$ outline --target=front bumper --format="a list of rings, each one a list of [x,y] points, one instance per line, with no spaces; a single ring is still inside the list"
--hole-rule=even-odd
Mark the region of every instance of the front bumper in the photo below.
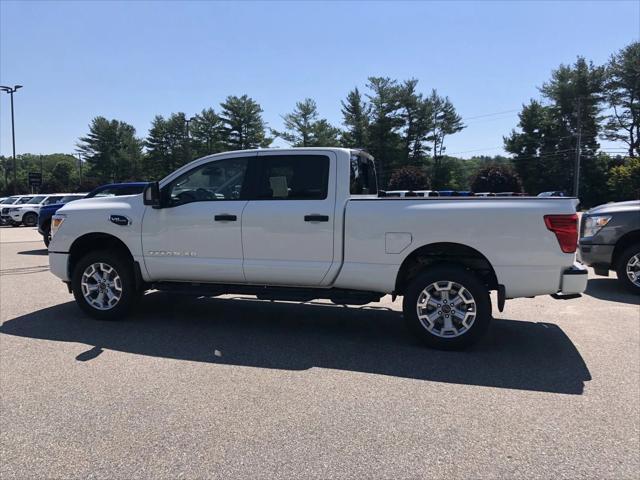
[[[49,252],[49,264],[51,273],[58,277],[65,282],[69,282],[70,281],[68,269],[68,264],[69,254],[65,253]]]
[[[561,279],[561,286],[559,294],[562,296],[571,295],[576,295],[582,293],[586,290],[588,279],[588,271],[586,267],[578,263],[574,263],[573,266],[568,268],[563,271]]]
[[[589,244],[581,243],[578,252],[578,260],[584,264],[599,269],[609,270],[612,264],[613,253],[615,246],[611,245]]]

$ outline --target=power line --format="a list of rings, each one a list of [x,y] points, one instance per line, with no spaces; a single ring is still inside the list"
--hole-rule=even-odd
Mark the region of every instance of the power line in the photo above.
[[[519,111],[519,109],[511,109],[513,110],[509,110],[498,112],[496,112],[478,115],[462,118],[463,121],[476,119],[478,118],[482,118],[511,113]]]

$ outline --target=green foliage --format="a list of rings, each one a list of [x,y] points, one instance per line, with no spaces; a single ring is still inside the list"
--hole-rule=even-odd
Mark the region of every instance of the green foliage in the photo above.
[[[223,123],[223,129],[226,140],[226,149],[231,150],[251,149],[260,147],[267,148],[271,143],[273,139],[266,137],[265,129],[266,126],[261,115],[263,111],[260,105],[252,99],[246,95],[240,97],[234,96],[228,96],[221,106],[222,110],[220,116]]]
[[[492,165],[483,168],[477,172],[471,182],[470,189],[475,192],[522,192],[522,185],[518,176],[511,168],[497,165]]]
[[[88,175],[107,181],[121,181],[139,178],[141,173],[142,143],[135,135],[135,128],[127,123],[116,120],[108,120],[103,117],[96,117],[91,122],[88,135],[79,139],[78,148],[88,165]]]
[[[393,171],[389,183],[388,190],[426,190],[430,188],[429,179],[423,170],[414,166],[404,166]]]
[[[225,147],[225,139],[223,122],[220,116],[216,114],[213,108],[203,109],[203,111],[191,120],[190,131],[191,146],[194,158],[198,158],[224,151]]]
[[[17,193],[30,193],[31,189],[28,184],[28,172],[35,172],[42,173],[43,183],[39,189],[37,189],[38,193],[66,192],[74,192],[79,190],[79,159],[73,155],[59,154],[40,155],[24,154],[16,157],[17,170],[16,175],[17,179],[16,188]],[[0,157],[0,196],[13,194],[13,160],[9,157]]]
[[[341,101],[342,106],[341,110],[343,117],[343,123],[347,128],[342,134],[342,146],[350,148],[363,148],[369,144],[369,139],[368,134],[370,118],[370,107],[363,99],[357,87],[349,92],[345,101]]]
[[[608,116],[604,125],[604,139],[623,142],[628,146],[628,156],[640,156],[640,42],[634,42],[611,57],[606,70],[605,94],[608,105],[613,112]]]
[[[144,169],[145,175],[148,179],[158,180],[190,161],[190,148],[187,137],[186,124],[186,117],[184,113],[180,112],[171,114],[168,120],[159,115],[154,118],[151,128],[145,141],[147,152]]]
[[[600,116],[604,75],[604,69],[587,62],[580,56],[573,66],[562,65],[552,72],[551,80],[542,85],[541,92],[548,106],[532,99],[528,105],[524,105],[519,117],[520,132],[512,131],[510,135],[504,138],[505,149],[515,155],[514,164],[527,192],[534,194],[547,190],[562,190],[571,193],[578,133],[578,125],[580,125],[581,139],[580,155],[582,161],[595,157],[599,145],[597,140],[600,128]]]
[[[272,134],[281,138],[289,143],[294,147],[331,147],[339,145],[339,140],[340,130],[330,125],[326,119],[318,119],[319,114],[317,110],[317,106],[314,100],[307,98],[300,102],[297,102],[293,112],[283,116],[286,131],[281,132],[271,129]]]
[[[624,160],[623,164],[616,166],[611,169],[608,184],[612,192],[614,199],[619,201],[626,200],[640,199],[640,157],[632,157]]]

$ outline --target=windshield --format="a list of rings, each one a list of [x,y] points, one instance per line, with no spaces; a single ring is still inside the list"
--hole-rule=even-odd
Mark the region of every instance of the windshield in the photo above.
[[[101,197],[123,196],[128,195],[134,195],[142,193],[145,185],[121,185],[115,186],[101,187],[88,194],[86,198]]]
[[[75,200],[79,199],[84,198],[84,195],[68,195],[61,198],[58,203],[66,203]]]
[[[17,197],[9,197],[0,202],[0,204],[13,204],[17,199]]]
[[[38,204],[42,202],[46,197],[44,196],[37,196],[33,197],[29,200],[23,203],[28,204]]]
[[[27,203],[33,197],[27,196],[29,197],[23,197],[19,198],[15,204],[18,205]]]

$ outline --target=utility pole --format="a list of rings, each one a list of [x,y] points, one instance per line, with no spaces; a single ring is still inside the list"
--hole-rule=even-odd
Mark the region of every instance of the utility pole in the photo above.
[[[10,94],[11,102],[11,114],[12,136],[13,177],[13,193],[16,194],[17,192],[17,169],[16,165],[15,142],[15,136],[14,113],[14,109],[13,94],[20,88],[22,88],[22,85],[14,85],[14,87],[0,86],[0,90]]]
[[[582,124],[581,115],[581,98],[579,97],[576,99],[577,103],[577,136],[575,156],[574,177],[573,196],[578,198],[579,192],[579,187],[581,151],[581,122]]]

